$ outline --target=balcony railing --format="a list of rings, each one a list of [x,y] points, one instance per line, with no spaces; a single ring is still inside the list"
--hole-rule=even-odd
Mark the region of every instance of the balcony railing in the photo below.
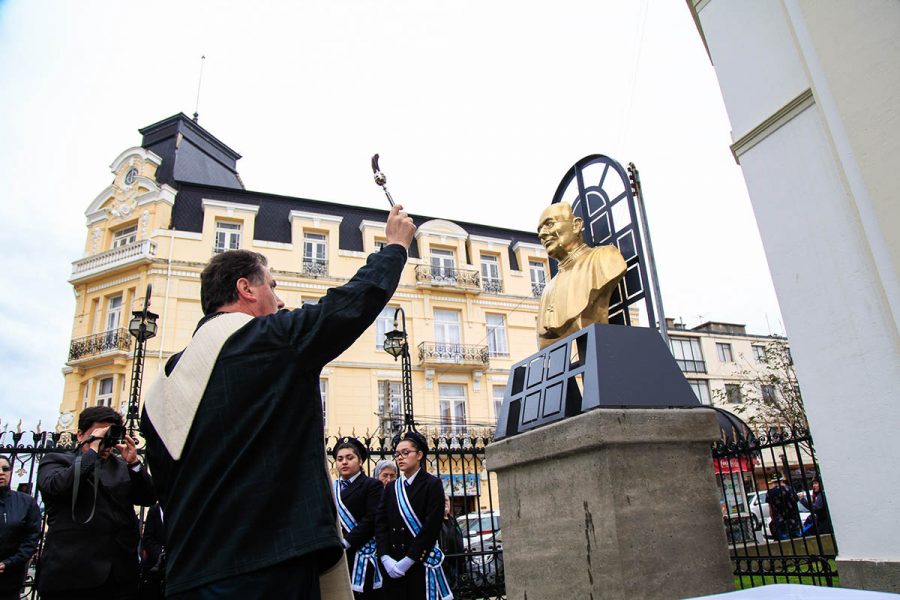
[[[707,371],[705,364],[705,361],[690,360],[680,359],[676,359],[676,362],[683,372],[698,373],[706,373]]]
[[[68,360],[71,361],[116,350],[126,352],[130,350],[132,337],[126,329],[121,328],[71,340]]]
[[[424,283],[439,286],[444,286],[471,289],[480,289],[480,273],[476,270],[466,270],[428,265],[420,265],[416,267],[416,277],[417,283]]]
[[[70,282],[81,279],[99,273],[142,261],[151,261],[156,255],[157,244],[149,239],[144,239],[131,244],[112,249],[108,251],[72,262],[73,266]]]
[[[423,342],[418,345],[420,361],[426,363],[444,363],[481,366],[489,364],[489,354],[488,347],[483,345],[469,345],[450,343]]]
[[[532,293],[534,297],[540,297],[542,294],[545,287],[545,283],[532,283],[531,285],[532,289]]]
[[[482,281],[482,288],[486,293],[497,294],[501,294],[503,290],[502,280],[493,278],[489,279],[485,277]]]
[[[312,259],[304,259],[302,263],[302,270],[303,274],[312,277],[322,277],[328,275],[328,263],[326,260]]]

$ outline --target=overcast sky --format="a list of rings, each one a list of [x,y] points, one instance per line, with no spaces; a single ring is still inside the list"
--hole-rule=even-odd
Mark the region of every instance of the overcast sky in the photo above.
[[[41,417],[45,429],[56,424],[74,312],[70,263],[81,256],[86,233],[84,210],[113,179],[108,166],[121,151],[141,143],[137,129],[179,112],[194,113],[201,54],[206,56],[199,106],[200,124],[243,156],[237,165],[247,189],[384,208],[387,202],[373,182],[368,158],[378,151],[394,197],[417,214],[530,230],[568,168],[585,154],[602,153],[640,168],[667,316],[681,317],[689,327],[710,319],[746,324],[755,333],[783,333],[778,306],[741,172],[729,152],[729,125],[714,72],[684,1],[560,1],[529,6],[520,2],[343,1],[339,2],[132,2],[0,0],[0,248],[5,274],[0,303],[0,429],[21,417],[31,427]]]

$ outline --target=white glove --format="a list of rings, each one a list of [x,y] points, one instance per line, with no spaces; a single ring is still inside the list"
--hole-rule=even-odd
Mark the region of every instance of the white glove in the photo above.
[[[396,567],[397,563],[394,559],[389,556],[382,556],[381,560],[386,572],[392,579],[398,577],[393,574]]]
[[[413,558],[405,557],[396,563],[393,570],[397,578],[404,576],[409,569],[414,563]]]

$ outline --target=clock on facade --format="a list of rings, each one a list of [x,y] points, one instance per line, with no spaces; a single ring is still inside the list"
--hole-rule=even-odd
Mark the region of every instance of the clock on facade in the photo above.
[[[124,180],[125,185],[132,185],[139,171],[133,167],[126,173]]]

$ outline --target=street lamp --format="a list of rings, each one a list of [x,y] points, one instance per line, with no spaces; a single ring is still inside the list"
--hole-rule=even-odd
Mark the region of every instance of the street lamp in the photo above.
[[[132,382],[127,415],[127,423],[129,433],[133,438],[139,416],[139,405],[143,370],[145,342],[156,335],[158,327],[157,323],[158,315],[149,311],[149,307],[152,289],[152,284],[148,283],[146,290],[144,305],[142,310],[133,312],[133,316],[130,321],[128,329],[130,333],[136,340],[133,358]]]
[[[405,313],[401,306],[395,310],[394,321],[394,330],[386,333],[383,347],[385,351],[396,359],[401,357],[402,375],[402,393],[404,413],[404,427],[408,430],[416,431],[413,415],[411,369],[408,338],[405,319]],[[402,324],[402,328],[397,327]],[[390,400],[386,398],[386,403]]]

